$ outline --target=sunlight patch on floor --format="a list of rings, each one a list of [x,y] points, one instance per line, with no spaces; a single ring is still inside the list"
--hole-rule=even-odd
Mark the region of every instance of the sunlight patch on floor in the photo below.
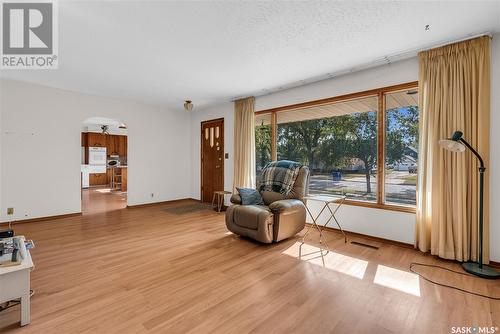
[[[420,297],[420,284],[418,275],[408,272],[385,266],[381,265],[378,265],[374,280],[374,283],[382,286],[397,290]]]
[[[283,254],[294,257],[306,262],[310,263],[354,277],[359,279],[363,279],[368,263],[367,261],[348,256],[331,251],[327,252],[327,251],[315,246],[299,242],[297,242],[281,253]]]
[[[111,191],[111,189],[110,188],[107,188],[103,189],[96,189],[97,192],[102,193],[110,193]]]

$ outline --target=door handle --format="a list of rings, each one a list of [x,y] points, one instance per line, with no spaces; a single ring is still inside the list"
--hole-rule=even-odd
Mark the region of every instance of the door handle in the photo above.
[[[220,165],[216,165],[216,168],[220,168]]]

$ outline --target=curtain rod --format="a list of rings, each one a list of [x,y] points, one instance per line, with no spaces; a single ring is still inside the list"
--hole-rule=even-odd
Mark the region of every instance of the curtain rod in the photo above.
[[[401,55],[410,54],[418,54],[419,52],[426,51],[436,48],[469,40],[484,36],[488,36],[492,40],[493,36],[491,32],[483,32],[481,33],[472,35],[468,35],[468,36],[456,39],[438,42],[439,43],[430,44],[426,46],[418,48],[410,49],[390,55],[386,56],[390,58],[393,57],[397,57]]]

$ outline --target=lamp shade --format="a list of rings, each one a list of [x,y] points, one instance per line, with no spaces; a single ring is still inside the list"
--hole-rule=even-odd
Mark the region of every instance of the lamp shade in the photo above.
[[[464,152],[466,148],[463,144],[457,141],[449,139],[439,140],[439,145],[443,148],[450,151],[455,152]]]

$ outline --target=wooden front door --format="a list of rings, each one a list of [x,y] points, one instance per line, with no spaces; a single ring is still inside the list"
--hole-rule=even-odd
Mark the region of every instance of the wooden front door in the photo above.
[[[220,191],[224,190],[224,119],[218,119],[207,121],[201,123],[201,202],[211,202],[212,200],[214,191]]]

